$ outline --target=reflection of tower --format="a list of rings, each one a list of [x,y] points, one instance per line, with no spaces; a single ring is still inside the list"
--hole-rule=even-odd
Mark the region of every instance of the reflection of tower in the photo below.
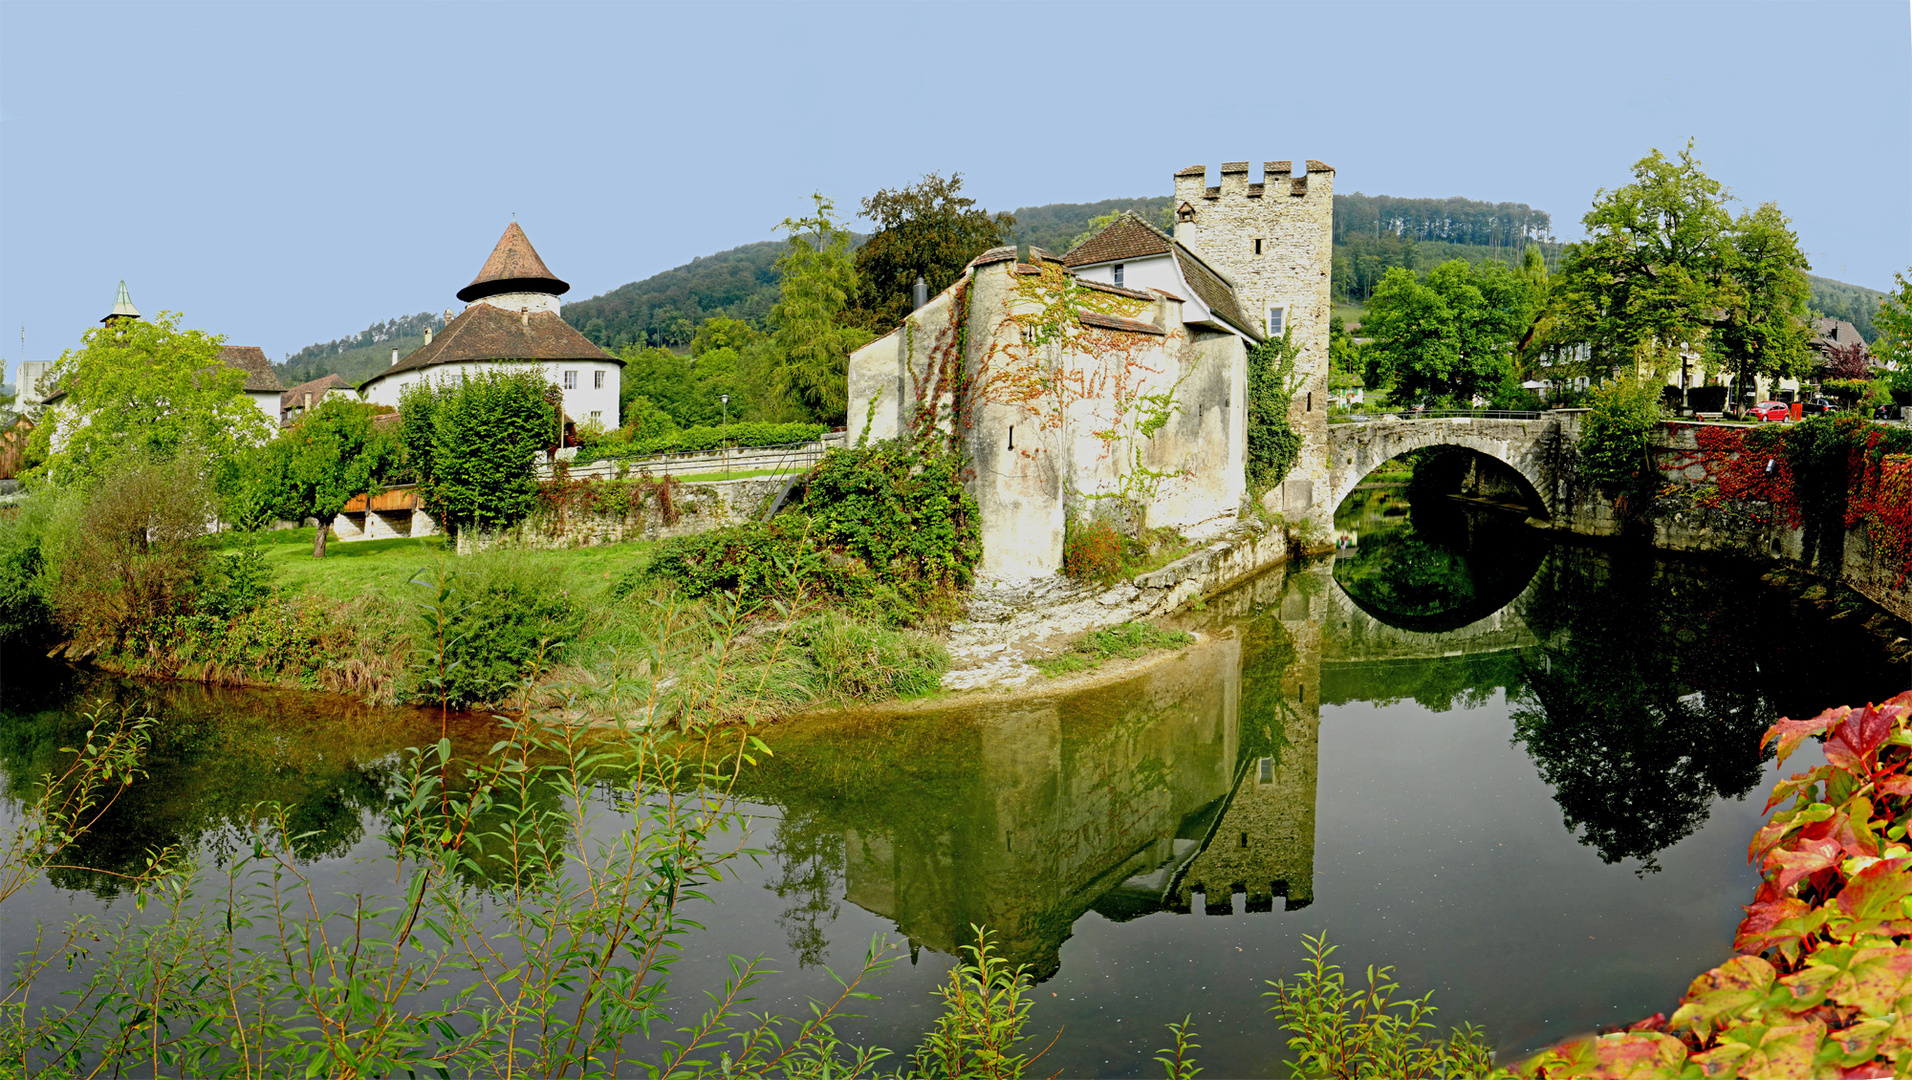
[[[1185,911],[1195,892],[1202,892],[1209,915],[1232,912],[1232,893],[1246,893],[1246,911],[1271,911],[1274,895],[1284,896],[1286,909],[1305,907],[1312,901],[1317,781],[1322,610],[1332,583],[1325,565],[1287,575],[1280,601],[1279,621],[1293,648],[1293,659],[1279,676],[1279,694],[1254,696],[1264,716],[1243,716],[1244,730],[1263,722],[1280,727],[1271,753],[1258,754],[1241,762],[1232,796],[1201,853],[1189,865],[1176,891],[1176,906]]]

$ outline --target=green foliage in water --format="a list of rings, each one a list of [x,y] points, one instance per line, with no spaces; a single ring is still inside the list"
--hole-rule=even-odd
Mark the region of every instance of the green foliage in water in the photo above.
[[[1338,946],[1329,945],[1324,935],[1303,937],[1309,954],[1308,967],[1296,974],[1293,981],[1268,981],[1274,989],[1262,995],[1275,1000],[1269,1009],[1291,1033],[1287,1045],[1296,1055],[1290,1066],[1293,1077],[1348,1079],[1375,1077],[1428,1080],[1452,1077],[1511,1077],[1510,1071],[1494,1067],[1492,1048],[1479,1028],[1469,1024],[1453,1030],[1446,1039],[1429,1039],[1435,1007],[1430,1004],[1431,992],[1418,998],[1400,998],[1392,967],[1367,967],[1365,985],[1350,988],[1341,967],[1328,961]]]

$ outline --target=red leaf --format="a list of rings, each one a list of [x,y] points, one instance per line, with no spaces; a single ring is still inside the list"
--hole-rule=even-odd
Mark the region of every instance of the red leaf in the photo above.
[[[1777,737],[1779,745],[1777,763],[1782,765],[1806,735],[1822,734],[1854,710],[1847,706],[1831,708],[1808,720],[1794,720],[1783,718],[1769,729],[1761,739],[1761,750]]]
[[[1802,839],[1794,848],[1776,848],[1768,855],[1764,869],[1767,874],[1776,874],[1778,889],[1788,890],[1798,881],[1822,869],[1836,866],[1842,857],[1844,850],[1839,841],[1828,839]]]
[[[1784,942],[1802,939],[1816,929],[1808,925],[1806,918],[1813,908],[1797,897],[1783,896],[1746,906],[1747,915],[1738,928],[1733,947],[1739,953],[1757,954],[1778,946]]]
[[[1825,756],[1830,765],[1854,771],[1871,771],[1867,761],[1890,734],[1902,710],[1869,706],[1862,710],[1849,710],[1843,721],[1834,728],[1824,747]]]
[[[1898,774],[1881,777],[1875,780],[1877,790],[1885,794],[1901,796],[1912,796],[1912,776]]]
[[[1912,856],[1882,860],[1867,867],[1849,879],[1837,898],[1836,903],[1842,912],[1863,924],[1884,924],[1871,932],[1894,929],[1893,924],[1906,921],[1901,901],[1912,894],[1912,874],[1907,874],[1907,867],[1912,865]]]

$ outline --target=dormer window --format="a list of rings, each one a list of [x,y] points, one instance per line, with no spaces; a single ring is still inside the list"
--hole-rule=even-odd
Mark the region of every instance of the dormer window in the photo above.
[[[1113,270],[1113,283],[1119,287],[1124,285],[1124,264],[1119,263],[1114,265]]]

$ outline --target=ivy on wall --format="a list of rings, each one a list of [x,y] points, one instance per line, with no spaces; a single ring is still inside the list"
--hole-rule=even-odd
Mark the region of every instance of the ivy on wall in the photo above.
[[[1279,339],[1266,339],[1250,350],[1248,357],[1248,382],[1246,480],[1252,497],[1256,499],[1282,482],[1298,460],[1303,440],[1293,426],[1290,414],[1294,395],[1299,385],[1296,369],[1300,346],[1289,327]]]

